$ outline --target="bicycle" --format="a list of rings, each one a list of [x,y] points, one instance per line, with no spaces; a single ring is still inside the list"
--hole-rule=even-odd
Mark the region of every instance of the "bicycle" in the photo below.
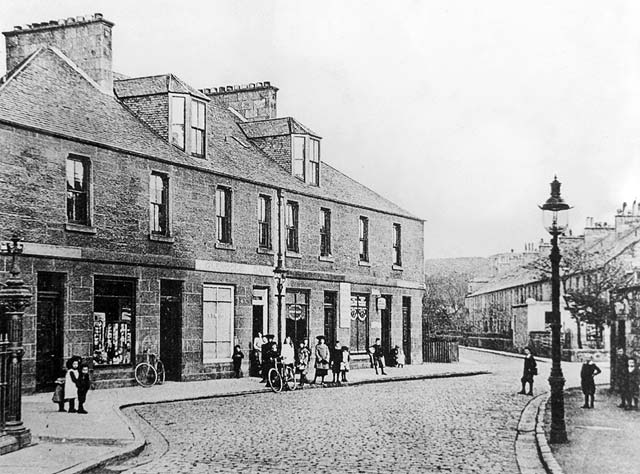
[[[293,367],[282,362],[282,357],[278,357],[276,361],[276,366],[269,369],[267,377],[269,385],[273,392],[281,392],[284,387],[291,391],[295,390],[297,385],[296,384],[295,373]]]
[[[136,365],[135,372],[135,378],[138,384],[146,388],[154,385],[155,384],[163,384],[165,380],[165,372],[164,365],[157,355],[149,352],[146,348],[143,352],[144,357],[144,361]]]

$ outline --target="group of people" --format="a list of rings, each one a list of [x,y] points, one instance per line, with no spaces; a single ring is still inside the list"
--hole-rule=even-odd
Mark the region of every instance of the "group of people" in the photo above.
[[[82,358],[78,356],[72,356],[66,363],[67,370],[64,376],[56,380],[56,387],[52,398],[53,402],[58,404],[58,411],[62,412],[66,412],[65,405],[68,404],[68,413],[88,414],[84,407],[87,394],[91,386],[89,367],[87,364],[82,363]],[[78,408],[76,409],[75,404],[77,398],[78,402]]]
[[[621,397],[621,402],[618,407],[628,410],[637,410],[640,393],[640,370],[635,358],[626,356],[621,348],[617,352],[617,358],[615,367],[616,371],[615,377],[616,385]],[[603,371],[595,364],[591,356],[581,367],[581,387],[584,397],[583,409],[594,409],[594,399],[596,390],[595,377]],[[524,348],[525,354],[523,373],[521,380],[522,388],[519,394],[533,395],[533,385],[534,377],[537,373],[537,364],[529,348]],[[529,390],[526,392],[526,384],[529,384]]]
[[[317,336],[317,343],[314,348],[314,377],[311,382],[308,378],[312,352],[306,340],[299,342],[298,347],[294,349],[294,344],[289,336],[286,337],[279,351],[274,335],[270,334],[264,335],[258,333],[253,342],[251,350],[251,366],[260,368],[263,383],[267,383],[267,376],[270,369],[276,367],[279,359],[282,364],[292,367],[299,376],[299,385],[302,389],[305,384],[316,384],[320,377],[320,384],[325,387],[325,379],[331,371],[332,377],[332,384],[348,383],[347,375],[351,367],[351,356],[349,347],[336,341],[332,348],[328,346],[324,335]],[[371,367],[375,369],[376,374],[386,375],[384,357],[380,339],[376,339],[375,344],[369,348],[369,352]],[[233,359],[235,372],[238,377],[243,355],[239,345],[235,347]],[[404,356],[397,345],[391,352],[394,365],[404,366]]]
[[[619,348],[617,351],[616,370],[616,375],[615,379],[617,383],[617,387],[621,397],[621,402],[618,406],[626,410],[638,410],[638,401],[640,394],[640,369],[635,358],[626,356],[623,349]]]

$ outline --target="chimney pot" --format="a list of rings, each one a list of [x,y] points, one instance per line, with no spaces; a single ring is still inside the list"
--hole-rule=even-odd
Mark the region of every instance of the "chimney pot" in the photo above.
[[[250,83],[249,86],[249,88],[254,89],[256,86],[256,84],[254,83]]]
[[[231,91],[233,90],[233,86],[227,86],[226,89],[227,91]]]
[[[256,84],[258,88],[261,88],[263,85],[263,83],[261,82],[257,82]]]
[[[95,20],[99,20],[103,19],[103,14],[101,13],[94,13],[93,17]]]
[[[266,87],[270,87],[270,81],[264,81],[264,86]]]
[[[18,25],[16,25],[15,27],[14,25],[14,30],[19,31],[23,29],[22,26]]]

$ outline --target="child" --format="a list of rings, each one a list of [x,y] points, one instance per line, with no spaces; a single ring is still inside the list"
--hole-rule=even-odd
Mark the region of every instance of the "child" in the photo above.
[[[236,379],[241,377],[241,366],[244,355],[241,349],[240,345],[235,345],[234,352],[232,356],[233,366]]]
[[[402,350],[398,346],[397,361],[397,367],[399,368],[403,368],[405,363],[405,356]]]
[[[342,360],[342,350],[339,341],[336,341],[333,351],[331,353],[331,365],[333,377],[331,382],[335,384],[340,384],[340,376]]]
[[[76,384],[79,376],[79,372],[78,370],[80,361],[80,357],[76,356],[72,356],[67,362],[67,372],[65,376],[65,399],[69,404],[69,413],[76,413],[75,404],[75,400],[77,397],[78,393]]]
[[[302,390],[304,383],[308,383],[307,375],[311,352],[304,341],[300,343],[298,354],[296,370],[300,375],[300,380],[299,385]]]
[[[58,412],[66,412],[64,405],[65,403],[64,392],[65,376],[55,379],[55,388],[54,393],[52,399],[53,402],[58,404]]]
[[[85,414],[89,413],[84,409],[84,404],[86,401],[86,395],[90,388],[91,384],[88,365],[82,364],[80,369],[80,373],[77,382],[76,382],[78,398],[78,414]]]
[[[624,389],[625,409],[628,410],[638,410],[638,400],[640,392],[640,372],[636,364],[636,360],[632,357],[627,360],[627,371],[625,379]]]
[[[581,372],[581,387],[585,398],[585,402],[582,408],[594,408],[594,397],[596,389],[595,385],[594,376],[600,374],[601,371],[597,365],[593,362],[593,358],[591,357],[582,365]]]
[[[340,365],[340,370],[341,374],[342,382],[347,383],[348,381],[346,377],[346,373],[350,370],[350,356],[349,349],[346,345],[341,347],[342,355]]]

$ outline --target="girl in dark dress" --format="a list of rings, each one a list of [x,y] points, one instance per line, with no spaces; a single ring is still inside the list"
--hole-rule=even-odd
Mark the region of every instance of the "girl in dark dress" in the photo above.
[[[77,413],[81,414],[85,414],[89,413],[84,409],[84,404],[86,401],[86,397],[89,390],[91,386],[91,382],[89,372],[89,368],[86,364],[82,364],[80,370],[78,378],[76,382],[78,399],[78,409]]]
[[[241,378],[241,366],[244,355],[241,349],[241,345],[235,345],[234,352],[232,356],[232,360],[233,364],[234,374],[236,378]]]
[[[332,381],[335,385],[340,383],[340,374],[342,358],[342,349],[340,345],[339,341],[336,341],[335,345],[331,353],[331,365],[333,377]]]

